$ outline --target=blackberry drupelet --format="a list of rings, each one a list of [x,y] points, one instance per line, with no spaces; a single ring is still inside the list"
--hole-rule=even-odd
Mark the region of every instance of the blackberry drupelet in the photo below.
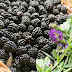
[[[7,41],[4,46],[5,51],[10,52],[15,52],[17,48],[17,45],[12,41]]]
[[[31,57],[35,58],[38,52],[38,49],[34,47],[30,49],[28,49],[28,53]]]
[[[0,38],[0,47],[3,47],[6,42],[9,41],[9,38],[7,38],[3,36],[3,37]]]
[[[18,30],[18,25],[14,23],[12,23],[8,25],[8,30],[12,32],[17,32]]]
[[[18,24],[18,31],[19,31],[23,32],[26,31],[26,25],[22,24]]]
[[[58,15],[59,14],[59,10],[58,9],[54,9],[53,12],[54,15]]]
[[[32,32],[32,34],[34,37],[38,37],[38,36],[42,35],[42,31],[40,27],[36,27]]]
[[[22,19],[22,24],[29,25],[30,23],[30,18],[27,16],[23,16]]]
[[[67,8],[64,6],[61,7],[61,12],[65,14],[67,13]]]
[[[39,19],[37,18],[32,20],[31,21],[32,25],[35,27],[39,27],[41,24]]]
[[[48,19],[51,21],[49,22],[53,22],[55,19],[55,15],[51,14],[48,16]]]
[[[6,27],[5,26],[5,25],[3,21],[1,19],[0,22],[0,30]]]
[[[5,57],[5,50],[4,49],[0,49],[0,59],[4,59]]]
[[[4,17],[0,15],[0,20],[4,21]]]
[[[54,5],[60,4],[61,2],[61,0],[54,0]]]
[[[27,53],[27,48],[24,46],[18,46],[17,51],[16,49],[16,54],[19,55],[26,53]]]
[[[17,41],[17,45],[20,46],[25,46],[25,44],[26,40],[24,39],[20,39]]]
[[[28,12],[26,12],[22,15],[27,16],[31,17],[30,16],[32,15]]]
[[[31,32],[35,29],[34,28],[33,25],[29,25],[28,27],[28,31]]]
[[[60,4],[59,5],[58,3],[57,8],[60,12],[61,10],[62,5]]]
[[[29,44],[25,45],[25,46],[27,49],[27,51],[33,47]]]

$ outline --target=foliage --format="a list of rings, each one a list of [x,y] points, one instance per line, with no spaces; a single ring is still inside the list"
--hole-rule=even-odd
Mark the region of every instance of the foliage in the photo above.
[[[51,38],[53,42],[57,44],[57,48],[52,50],[52,56],[51,56],[47,53],[43,51],[43,52],[47,57],[44,58],[46,59],[36,59],[36,62],[37,72],[72,72],[72,16],[69,17],[71,18],[67,19],[68,20],[59,26],[58,25],[56,26],[55,24],[55,29],[53,25],[53,27],[54,28],[49,31],[49,38]],[[51,25],[53,24],[48,25],[51,26],[51,29],[52,27]]]

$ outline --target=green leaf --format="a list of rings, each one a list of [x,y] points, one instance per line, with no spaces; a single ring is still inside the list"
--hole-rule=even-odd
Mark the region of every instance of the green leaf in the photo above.
[[[36,64],[38,71],[42,71],[41,72],[43,71],[41,67],[37,64]]]
[[[55,59],[48,54],[46,52],[42,51],[44,54],[50,58],[55,61]]]
[[[56,60],[58,56],[58,55],[55,49],[54,51],[53,49],[52,54],[53,52],[53,56]]]
[[[72,68],[70,68],[65,71],[63,72],[72,72]]]
[[[59,72],[59,70],[54,70],[51,72]]]
[[[71,69],[72,65],[72,62],[64,66],[64,68],[69,68],[70,67]]]
[[[50,68],[46,68],[48,69],[44,72],[51,72],[51,69],[53,68],[49,67]]]

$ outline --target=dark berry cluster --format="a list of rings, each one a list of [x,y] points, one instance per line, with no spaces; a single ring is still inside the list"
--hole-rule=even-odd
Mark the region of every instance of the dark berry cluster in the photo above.
[[[66,7],[61,5],[61,1],[59,0],[0,0],[0,60],[4,62],[5,64],[6,62],[9,57],[9,53],[12,53],[13,57],[13,62],[12,67],[8,67],[10,68],[12,72],[36,72],[36,65],[35,67],[36,62],[35,59],[38,58],[43,58],[46,56],[41,52],[44,51],[51,54],[52,49],[56,47],[55,46],[51,41],[50,39],[49,41],[49,24],[51,23],[55,24],[59,24],[59,25],[63,23],[68,17],[69,19],[69,15],[67,13],[67,9]]]

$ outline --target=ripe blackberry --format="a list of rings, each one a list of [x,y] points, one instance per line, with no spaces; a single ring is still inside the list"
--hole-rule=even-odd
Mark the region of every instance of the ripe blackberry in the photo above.
[[[17,32],[18,28],[17,30],[18,25],[14,23],[12,23],[8,25],[8,30],[13,32]]]
[[[61,7],[61,12],[65,14],[67,13],[67,8],[64,6]]]
[[[43,51],[49,53],[51,52],[51,48],[47,43],[44,47],[43,45],[43,48],[40,49]]]
[[[61,3],[61,0],[54,0],[54,4],[56,5]]]
[[[59,5],[58,3],[57,8],[60,12],[61,10],[62,5],[60,4]]]
[[[9,24],[10,20],[9,19],[5,19],[4,22],[6,28]]]
[[[49,30],[45,30],[43,33],[43,34],[45,38],[49,38]]]
[[[48,19],[51,21],[49,22],[53,22],[55,19],[55,15],[51,14],[48,16]]]
[[[24,0],[21,4],[21,6],[23,6],[27,8],[28,8],[28,5]]]
[[[34,13],[36,10],[34,7],[30,6],[29,5],[28,12],[30,13]]]
[[[42,47],[48,43],[48,39],[47,39],[42,36],[41,36],[36,39],[37,43],[41,46],[39,47]]]
[[[43,59],[46,57],[45,56],[41,51],[40,49],[38,52],[37,58],[40,59],[44,58]]]
[[[26,12],[26,8],[23,6],[19,6],[19,10],[23,12],[23,13]]]
[[[0,39],[0,47],[3,47],[6,42],[10,40],[8,39],[10,38],[2,37]]]
[[[30,57],[30,62],[29,67],[33,70],[37,69],[36,68],[35,64],[36,66],[36,62],[34,58]]]
[[[27,48],[24,46],[19,46],[17,49],[16,54],[19,55],[26,53],[27,53]]]
[[[5,51],[10,52],[15,52],[17,48],[16,44],[12,41],[7,41],[4,46]]]
[[[40,21],[37,17],[36,19],[31,20],[32,25],[36,27],[38,27],[42,24],[40,24]]]
[[[37,7],[39,4],[39,2],[37,1],[30,1],[30,6],[32,6]]]
[[[42,31],[40,27],[36,27],[32,32],[32,34],[34,37],[38,37],[38,36],[42,35]]]
[[[0,21],[0,30],[4,28],[5,26],[4,22],[1,20]]]
[[[37,18],[39,17],[39,13],[35,12],[34,14],[33,12],[31,16],[30,16],[32,19]]]
[[[54,9],[53,12],[54,15],[58,15],[59,14],[59,10],[58,9]]]
[[[25,66],[29,64],[30,60],[29,62],[30,59],[30,56],[27,54],[22,54],[21,56],[20,54],[20,59],[19,60],[21,64]]]
[[[48,3],[47,2],[46,7],[47,12],[52,13],[53,8],[53,4],[52,3]]]
[[[9,69],[13,72],[16,72],[16,68],[14,68],[10,66],[9,65]]]
[[[34,47],[30,49],[28,49],[28,53],[30,56],[35,58],[38,52],[38,49]]]
[[[19,33],[13,33],[10,38],[10,40],[14,41],[16,43],[18,39],[21,39],[21,35],[20,37]]]
[[[0,59],[6,58],[5,57],[5,50],[1,49],[0,50]]]
[[[32,15],[28,12],[26,12],[22,15],[27,16],[31,17],[30,16]]]
[[[22,24],[28,25],[29,23],[30,25],[30,18],[27,16],[23,16],[22,19]]]
[[[25,30],[26,32],[26,26],[23,24],[18,24],[18,31],[24,32]]]
[[[24,46],[25,45],[25,41],[27,40],[24,39],[20,39],[17,41],[17,45],[20,46]]]
[[[28,31],[31,32],[35,29],[34,28],[33,25],[29,25],[28,27]]]

